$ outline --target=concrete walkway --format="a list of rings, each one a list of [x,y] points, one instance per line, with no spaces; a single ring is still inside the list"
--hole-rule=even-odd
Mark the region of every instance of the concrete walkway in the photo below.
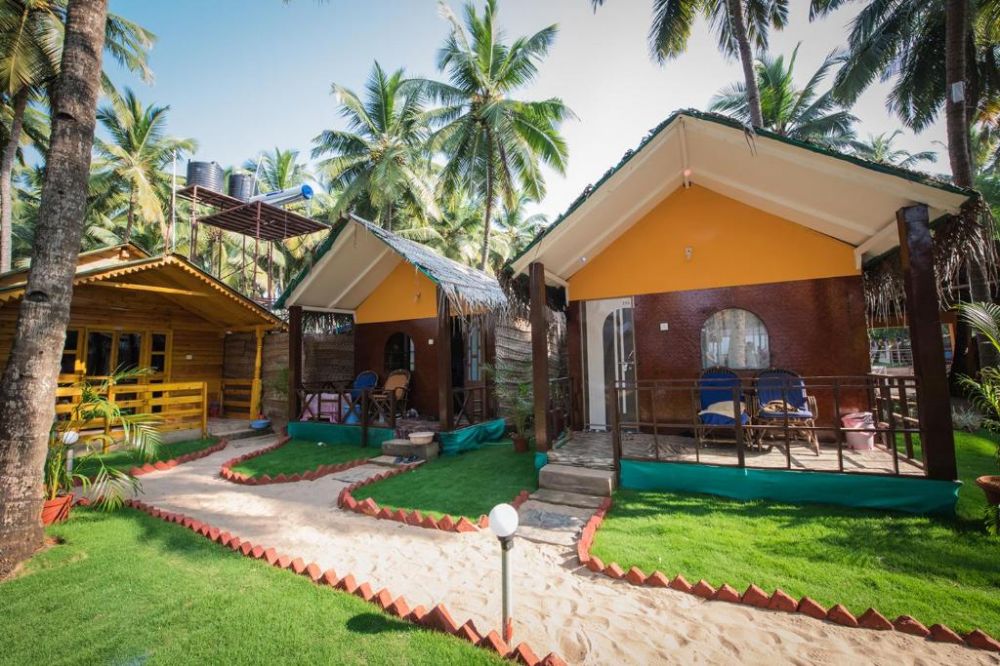
[[[913,664],[1000,663],[996,655],[952,645],[938,644],[897,633],[850,629],[804,617],[700,599],[668,589],[640,588],[592,574],[577,564],[572,547],[519,539],[513,553],[514,580],[515,642],[527,641],[540,655],[554,650],[571,663],[601,664],[620,663],[852,663]],[[387,586],[395,596],[404,595],[412,606],[445,603],[459,624],[471,618],[482,633],[500,625],[499,547],[488,531],[460,534],[417,528],[342,511],[335,506],[338,493],[350,482],[385,470],[370,464],[313,481],[263,486],[240,486],[218,478],[219,465],[227,459],[274,442],[273,436],[235,441],[221,453],[142,478],[143,501],[165,510],[180,512],[269,548],[369,582],[375,590]],[[548,540],[564,544],[565,533]]]

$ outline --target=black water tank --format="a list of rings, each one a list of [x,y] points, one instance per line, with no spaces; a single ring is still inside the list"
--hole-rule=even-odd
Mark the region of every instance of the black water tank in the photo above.
[[[187,186],[196,186],[218,192],[223,192],[223,188],[224,170],[215,162],[211,162],[189,161],[187,169]]]
[[[229,179],[228,190],[228,194],[233,197],[242,201],[247,201],[253,195],[254,183],[254,178],[252,174],[248,173],[231,173]]]

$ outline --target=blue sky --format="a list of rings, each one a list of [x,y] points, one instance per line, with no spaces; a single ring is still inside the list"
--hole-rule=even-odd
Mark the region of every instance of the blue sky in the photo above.
[[[435,0],[368,0],[362,1],[268,0],[111,0],[111,9],[149,28],[159,37],[150,59],[156,80],[150,87],[128,73],[112,70],[117,84],[133,86],[145,103],[169,104],[169,133],[198,140],[197,159],[214,160],[226,166],[240,163],[271,147],[296,148],[308,157],[312,139],[324,128],[341,126],[329,87],[333,81],[360,90],[375,59],[387,68],[405,67],[410,75],[437,76],[434,54],[448,31]],[[500,21],[510,36],[529,33],[556,22],[560,27],[558,38],[536,81],[520,93],[524,99],[560,96],[579,116],[562,128],[571,152],[567,175],[548,174],[548,195],[538,208],[551,216],[560,213],[588,183],[594,182],[652,127],[678,107],[706,108],[713,93],[741,77],[738,63],[724,60],[703,22],[696,26],[687,54],[660,67],[651,61],[645,44],[652,0],[609,0],[595,15],[588,0],[500,0]],[[772,36],[772,52],[788,53],[801,41],[797,79],[803,83],[828,53],[844,42],[849,20],[860,6],[858,2],[822,21],[809,23],[807,0],[791,0],[790,27]],[[866,92],[853,111],[862,119],[860,134],[890,131],[901,125],[885,111],[885,84]],[[947,171],[947,158],[933,142],[944,140],[943,121],[918,136],[906,135],[900,144],[910,149],[938,149],[940,156],[934,171]]]

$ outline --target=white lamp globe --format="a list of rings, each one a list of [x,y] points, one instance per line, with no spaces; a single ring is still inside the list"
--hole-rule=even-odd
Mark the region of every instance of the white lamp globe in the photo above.
[[[490,512],[488,517],[490,530],[499,538],[506,538],[512,536],[516,531],[518,527],[518,514],[516,509],[509,504],[504,503],[495,506]]]
[[[69,430],[62,433],[61,438],[63,444],[71,446],[75,444],[79,439],[79,433],[74,430]]]

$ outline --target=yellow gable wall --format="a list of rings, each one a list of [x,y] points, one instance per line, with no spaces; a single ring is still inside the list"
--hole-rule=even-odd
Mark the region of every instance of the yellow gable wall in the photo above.
[[[422,273],[405,261],[401,261],[396,267],[355,311],[355,323],[368,323],[409,320],[436,317],[436,285]]]
[[[861,274],[855,265],[852,246],[693,184],[689,189],[679,189],[664,200],[569,279],[569,295],[572,301],[719,287],[812,279]],[[691,258],[686,258],[686,248],[691,248]]]

